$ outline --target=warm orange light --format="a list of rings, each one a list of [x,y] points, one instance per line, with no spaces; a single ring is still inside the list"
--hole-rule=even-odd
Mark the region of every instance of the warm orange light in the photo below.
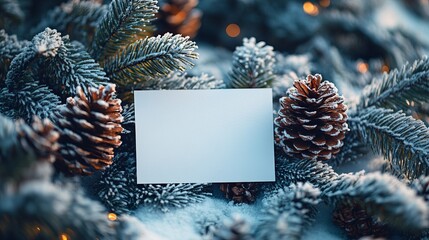
[[[237,37],[240,33],[240,27],[236,24],[232,24],[234,23],[230,24],[226,27],[226,34],[230,37]]]
[[[320,6],[325,7],[325,8],[329,6],[330,4],[330,0],[320,0]]]
[[[381,69],[382,72],[389,72],[390,69],[388,65],[384,64]]]
[[[63,233],[63,234],[60,235],[60,240],[69,240],[69,239],[68,235]]]
[[[368,70],[369,66],[368,64],[363,62],[359,62],[357,65],[357,70],[361,73],[366,73]]]
[[[37,226],[36,229],[38,231],[42,230],[41,229],[41,228]]]
[[[313,16],[318,15],[319,11],[318,7],[312,3],[310,2],[306,2],[303,4],[303,8],[304,12],[308,14]]]
[[[117,215],[114,213],[109,213],[108,216],[107,216],[110,221],[116,221],[117,219]]]

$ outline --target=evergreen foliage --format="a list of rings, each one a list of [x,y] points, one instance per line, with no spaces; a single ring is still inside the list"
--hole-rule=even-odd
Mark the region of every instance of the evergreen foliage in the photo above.
[[[415,191],[411,189],[391,175],[375,172],[364,175],[354,175],[344,174],[339,176],[336,182],[326,189],[326,194],[331,200],[336,201],[359,200],[372,213],[377,215],[390,224],[405,231],[412,231],[417,229],[421,230],[429,227],[429,218],[428,220],[429,207],[424,201],[422,197],[418,197]]]
[[[28,41],[19,41],[16,35],[8,35],[3,28],[1,31],[0,29],[0,87],[3,87],[7,72],[8,72],[12,59],[21,52],[23,48],[27,47],[31,43]]]
[[[88,46],[91,44],[94,37],[96,27],[98,26],[99,21],[103,18],[107,11],[107,5],[102,5],[96,1],[83,1],[69,0],[68,2],[56,7],[47,13],[47,14],[41,21],[32,31],[34,33],[40,32],[47,27],[55,29],[65,35],[69,35],[70,39],[78,41]]]
[[[18,0],[1,0],[0,3],[0,16],[1,14],[0,21],[0,29],[2,29],[6,26],[12,23],[16,23],[22,21],[24,18],[24,13],[21,8]]]
[[[110,4],[107,12],[101,20],[97,28],[92,48],[92,54],[95,59],[103,61],[107,58],[115,55],[118,51],[139,39],[142,39],[149,36],[153,33],[154,29],[152,22],[155,18],[158,8],[156,0],[113,0]]]
[[[229,219],[224,219],[221,225],[216,228],[213,232],[213,236],[210,240],[253,240],[252,233],[252,229],[251,224],[247,222],[245,218],[238,214],[233,214]]]
[[[10,118],[14,119],[23,118],[26,122],[30,122],[30,121],[34,115],[38,116],[41,118],[47,118],[51,119],[54,117],[54,113],[56,109],[61,102],[58,96],[52,93],[48,87],[36,81],[25,81],[17,85],[16,88],[11,91],[7,88],[0,89],[0,113],[2,113]]]
[[[320,200],[319,197],[321,191],[315,188],[311,185],[312,184],[299,182],[296,184],[292,184],[288,187],[285,187],[277,190],[272,195],[265,199],[263,211],[262,223],[258,226],[256,234],[257,239],[301,239],[305,229],[313,222],[317,212],[316,206]]]
[[[134,153],[125,153],[123,152],[115,156],[114,163],[105,171],[97,187],[98,194],[103,202],[113,211],[119,213],[127,213],[141,205],[165,212],[173,208],[179,208],[184,207],[193,203],[197,203],[203,201],[209,194],[206,184],[137,184],[136,179],[136,161]]]
[[[164,76],[175,70],[184,71],[186,66],[193,66],[192,59],[196,59],[199,55],[193,51],[197,48],[195,42],[189,41],[189,37],[183,37],[180,35],[174,35],[167,33],[162,36],[152,37],[139,40],[129,45],[114,57],[106,61],[104,65],[105,70],[113,82],[117,83],[119,86],[123,86],[124,82],[129,83],[150,77],[155,77]]]
[[[381,80],[375,79],[373,80],[372,84],[367,87],[361,97],[359,108],[364,108],[374,106],[394,109],[397,110],[405,110],[409,109],[412,102],[419,103],[428,102],[427,97],[429,93],[429,61],[428,57],[424,57],[421,59],[415,61],[412,65],[407,64],[400,69],[401,70],[396,69],[387,74],[385,74]]]
[[[429,129],[420,121],[408,116],[401,112],[395,112],[391,109],[387,109],[374,107],[369,107],[357,113],[357,116],[353,117],[349,120],[352,129],[358,132],[360,138],[368,142],[375,152],[382,153],[392,166],[397,169],[411,179],[418,177],[423,174],[429,174]]]
[[[79,239],[114,238],[114,233],[113,228],[107,218],[107,214],[102,206],[99,202],[86,198],[84,193],[69,187],[56,185],[46,181],[30,181],[19,188],[19,190],[11,194],[1,192],[0,211],[1,218],[0,238],[5,239],[57,239],[63,234],[72,239]]]
[[[321,191],[321,198],[332,205],[337,201],[358,200],[375,214],[381,217],[393,225],[400,228],[413,230],[426,228],[429,223],[427,219],[429,208],[424,202],[422,198],[417,196],[416,192],[406,186],[406,185],[396,178],[387,174],[375,173],[364,174],[360,172],[352,174],[338,174],[327,164],[312,160],[290,160],[282,158],[276,166],[276,185],[280,187],[293,183],[300,182],[308,182],[312,184]],[[267,187],[268,192],[273,188]]]
[[[265,41],[256,43],[256,39],[252,38],[248,39],[244,37],[243,42],[243,46],[237,47],[233,54],[232,70],[230,74],[231,83],[229,84],[234,88],[261,88],[270,86],[274,78],[273,70],[275,61],[275,54],[272,46],[266,45]]]
[[[67,37],[63,37],[64,45],[59,49],[58,53],[55,57],[43,59],[44,60],[40,64],[45,67],[38,69],[43,69],[40,74],[41,78],[45,84],[47,84],[57,95],[61,96],[64,101],[68,96],[72,96],[76,93],[76,89],[80,87],[84,90],[85,94],[89,94],[88,87],[98,88],[98,85],[107,82],[108,80],[105,73],[99,65],[99,64],[94,61],[79,42],[70,42]]]
[[[19,178],[20,174],[27,168],[35,161],[35,153],[24,148],[19,140],[18,132],[13,121],[4,116],[0,114],[0,142],[3,144],[0,144],[0,177],[1,181],[0,185],[0,189],[7,180]]]

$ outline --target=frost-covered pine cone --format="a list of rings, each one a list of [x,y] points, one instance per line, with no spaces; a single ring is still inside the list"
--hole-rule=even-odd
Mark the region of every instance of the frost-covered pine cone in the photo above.
[[[291,88],[288,89],[287,96],[280,99],[281,107],[275,120],[275,126],[276,140],[283,148],[285,152],[294,157],[308,159],[327,160],[339,152],[348,129],[346,112],[347,107],[344,103],[343,97],[338,95],[337,90],[333,83],[326,81],[322,81],[322,77],[319,73],[315,75],[308,75],[306,80],[296,80]]]
[[[38,160],[51,162],[52,164],[55,160],[55,154],[59,147],[59,145],[57,141],[59,137],[59,133],[53,128],[55,128],[52,122],[48,119],[42,120],[36,116],[34,116],[31,126],[26,124],[22,119],[16,121],[16,128],[17,132],[20,137],[19,140],[23,148],[32,151],[38,159]]]
[[[360,205],[355,202],[347,203],[349,202],[344,202],[337,205],[333,213],[333,221],[346,232],[347,236],[351,238],[355,239],[366,236],[372,236],[381,237],[386,235],[386,226],[381,221],[374,217],[368,214],[365,208],[361,207]]]
[[[100,170],[111,164],[114,156],[114,148],[121,146],[121,138],[120,134],[123,129],[121,125],[123,118],[121,114],[122,110],[120,99],[115,99],[115,84],[110,84],[105,87],[101,85],[98,89],[92,88],[88,88],[89,96],[85,96],[82,88],[78,87],[75,98],[69,97],[65,105],[60,108],[56,115],[56,119],[60,135],[60,153],[61,157],[55,162],[56,167],[62,171],[71,174],[91,175],[94,171]]]
[[[256,183],[225,183],[220,185],[220,190],[225,193],[225,197],[228,199],[232,200],[236,203],[250,203],[254,202],[256,198],[256,194],[258,193],[259,189],[259,185]]]

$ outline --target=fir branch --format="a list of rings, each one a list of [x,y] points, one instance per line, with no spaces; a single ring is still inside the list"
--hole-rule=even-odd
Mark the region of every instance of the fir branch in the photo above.
[[[414,179],[411,183],[411,188],[415,190],[417,194],[417,195],[422,196],[426,203],[429,204],[429,176],[425,176],[423,175],[418,178]]]
[[[72,40],[76,40],[90,46],[94,37],[96,27],[98,26],[99,21],[103,18],[107,11],[106,5],[102,5],[98,2],[94,1],[81,1],[71,0],[66,3],[64,3],[50,11],[47,14],[41,21],[32,31],[37,33],[48,27],[58,30],[64,35],[68,35]]]
[[[44,181],[31,181],[22,185],[17,192],[11,194],[1,193],[0,210],[1,220],[0,239],[57,239],[61,234],[65,234],[71,239],[87,239],[106,238],[110,239],[114,238],[114,231],[111,227],[112,223],[107,218],[107,213],[103,207],[97,202],[86,198],[82,191],[77,191],[66,186],[60,186]]]
[[[329,164],[335,166],[339,166],[346,163],[357,161],[357,160],[362,158],[367,152],[368,154],[369,149],[364,142],[362,142],[358,135],[355,131],[350,131],[345,137],[343,146],[341,147],[341,151],[331,159],[327,161]]]
[[[69,42],[67,36],[63,38],[64,45],[59,49],[55,57],[49,58],[44,58],[39,65],[39,75],[42,82],[46,84],[58,95],[64,100],[66,98],[75,94],[78,87],[81,87],[86,95],[89,95],[88,87],[98,88],[99,84],[105,84],[108,80],[105,73],[98,63],[96,63],[84,49],[82,45],[75,41]]]
[[[132,211],[142,204],[153,209],[166,212],[173,208],[180,208],[190,204],[200,202],[210,195],[207,191],[207,184],[177,184],[155,185],[148,184],[146,185],[137,185],[136,180],[136,161],[134,153],[121,153],[115,156],[114,162],[103,174],[97,189],[98,194],[102,201],[113,211],[119,213],[127,213]]]
[[[213,236],[210,240],[253,240],[252,233],[252,229],[250,224],[246,220],[244,217],[238,214],[234,214],[229,218],[224,220],[221,225],[212,231]]]
[[[344,174],[339,176],[338,181],[327,189],[327,196],[330,200],[335,202],[340,201],[347,201],[356,200],[365,205],[369,212],[380,217],[385,221],[396,227],[406,231],[410,231],[421,230],[429,226],[429,209],[422,197],[418,197],[415,191],[411,189],[391,175],[375,172],[360,176],[356,175]]]
[[[33,152],[29,150],[24,148],[19,140],[18,132],[13,121],[0,114],[0,166],[1,164],[0,171],[0,185],[4,184],[6,180],[13,179],[17,179],[21,174],[26,169],[36,160],[36,156]]]
[[[313,222],[317,213],[316,205],[319,203],[320,190],[314,188],[311,184],[298,182],[287,187],[280,189],[271,196],[265,199],[263,213],[262,222],[258,227],[256,233],[258,239],[301,239],[305,229]]]
[[[24,48],[21,53],[16,56],[13,60],[11,64],[9,72],[7,74],[5,82],[7,87],[12,91],[17,87],[18,83],[25,75],[29,75],[31,70],[31,66],[38,56],[47,57],[53,57],[57,54],[60,47],[64,45],[62,37],[61,39],[61,34],[56,31],[49,28],[46,28],[44,31],[36,35],[32,40],[31,45]]]
[[[13,119],[23,118],[26,122],[30,122],[34,115],[43,118],[53,119],[56,108],[61,104],[60,99],[57,95],[53,94],[48,87],[36,81],[21,81],[17,85],[13,92],[9,91],[8,88],[0,89],[0,112]]]
[[[416,120],[408,116],[401,112],[394,112],[393,110],[373,107],[368,107],[349,119],[351,129],[357,131],[362,142],[368,142],[374,151],[378,153],[382,153],[392,166],[405,174],[409,179],[413,179],[423,174],[429,174],[429,129],[420,120]]]
[[[406,64],[401,70],[395,69],[388,74],[384,74],[382,80],[374,79],[373,81],[365,90],[360,99],[358,109],[362,109],[367,107],[374,106],[396,109],[397,110],[401,109],[405,110],[410,107],[411,102],[427,102],[427,97],[429,94],[429,61],[428,57],[424,57],[421,59],[415,61],[412,65]]]
[[[363,204],[365,208],[371,209],[371,213],[384,218],[392,225],[410,231],[427,227],[429,224],[427,217],[429,212],[429,207],[424,202],[422,198],[417,196],[415,192],[393,176],[377,173],[370,173],[366,175],[361,172],[353,174],[336,174],[331,167],[325,163],[313,160],[295,160],[281,159],[276,167],[276,176],[277,186],[283,186],[298,182],[307,182],[311,183],[321,191],[321,198],[330,204],[334,204],[339,201],[354,200],[358,200]],[[267,187],[266,191],[271,188]]]
[[[269,87],[274,78],[273,70],[275,59],[273,47],[266,45],[265,42],[256,42],[255,38],[249,38],[251,39],[243,38],[243,46],[237,47],[233,54],[232,72],[229,74],[231,81],[231,87],[236,88],[254,88]]]
[[[104,61],[103,59],[112,56],[121,49],[138,39],[150,36],[154,30],[152,23],[155,19],[155,15],[158,11],[157,0],[113,0],[110,4],[107,12],[100,22],[96,32],[93,44],[93,50],[92,54],[95,59]]]
[[[145,84],[144,89],[163,90],[162,89],[168,90],[195,89],[217,89],[224,88],[225,86],[223,81],[216,78],[210,75],[204,73],[199,76],[194,76],[190,77],[185,73],[176,72],[172,72],[165,77],[149,79]]]
[[[112,211],[116,213],[128,213],[137,208],[142,203],[143,195],[141,190],[136,182],[136,169],[135,154],[132,153],[123,152],[115,155],[112,165],[104,171],[99,182],[95,187],[98,195],[102,202]]]
[[[173,35],[168,33],[162,36],[152,37],[137,41],[129,45],[113,58],[106,61],[104,68],[111,80],[119,85],[125,85],[124,83],[130,84],[143,78],[164,76],[175,70],[184,71],[186,66],[193,66],[192,59],[196,59],[199,55],[194,51],[197,47],[195,42],[189,41],[189,37],[183,37],[179,35]]]
[[[153,184],[143,185],[142,190],[144,197],[144,201],[143,199],[145,205],[154,209],[157,209],[163,212],[167,212],[173,208],[181,208],[194,203],[202,202],[207,196],[212,194],[207,192],[207,184],[178,183],[180,184],[170,184],[162,185],[158,184],[154,185]]]
[[[21,8],[20,7],[19,1],[15,0],[1,0],[0,3],[0,29],[6,28],[4,27],[7,26],[9,22],[14,22],[14,23],[22,21],[24,18],[24,14]]]
[[[0,30],[0,87],[4,87],[4,81],[6,77],[10,65],[13,58],[19,54],[24,48],[30,45],[30,42],[25,40],[23,41],[19,41],[16,36],[17,35],[8,35],[4,29]]]
[[[120,216],[118,220],[119,220],[118,224],[116,228],[115,239],[122,240],[143,240],[141,239],[148,240],[164,240],[164,238],[162,238],[158,235],[152,232],[137,218],[133,216],[127,215],[123,215],[121,216]]]

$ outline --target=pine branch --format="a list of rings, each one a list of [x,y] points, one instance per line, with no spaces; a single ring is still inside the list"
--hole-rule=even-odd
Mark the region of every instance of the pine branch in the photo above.
[[[229,74],[231,81],[231,87],[236,88],[255,88],[268,87],[274,79],[273,71],[275,59],[273,47],[266,45],[265,42],[256,42],[255,38],[249,38],[251,39],[243,38],[243,46],[237,47],[233,54],[232,72]]]
[[[176,208],[181,208],[194,203],[202,202],[207,196],[212,195],[206,191],[207,184],[196,184],[188,183],[184,184],[180,183],[179,184],[153,185],[151,184],[147,185],[143,185],[142,192],[144,195],[144,204],[149,207],[159,210],[163,212],[167,212],[171,209]]]
[[[39,56],[48,58],[49,57],[53,57],[57,54],[60,47],[64,44],[60,34],[55,30],[47,28],[44,31],[36,35],[32,40],[31,45],[24,48],[21,53],[16,56],[13,60],[11,64],[9,72],[7,74],[5,82],[9,90],[13,91],[13,89],[17,87],[17,82],[21,80],[25,75],[30,75],[31,70],[31,66]]]
[[[59,30],[64,35],[68,35],[72,40],[76,40],[81,42],[88,46],[91,44],[94,37],[96,27],[98,26],[99,21],[103,18],[107,11],[107,6],[94,1],[79,1],[71,0],[66,3],[64,3],[50,11],[47,14],[41,21],[32,31],[37,33],[48,27]]]
[[[14,122],[0,114],[0,143],[1,141],[0,150],[0,178],[3,182],[1,185],[9,180],[16,182],[34,175],[33,172],[36,167],[37,163],[47,163],[50,165],[55,159],[55,155],[58,148],[58,144],[57,142],[59,135],[54,129],[52,122],[47,119],[41,120],[35,116],[31,125],[27,125],[22,119]]]
[[[60,98],[56,95],[52,93],[48,87],[36,81],[21,81],[17,85],[13,92],[9,91],[8,88],[0,89],[0,112],[13,119],[23,118],[26,122],[30,122],[34,115],[43,118],[53,119],[55,110],[61,103]]]
[[[429,129],[420,120],[416,120],[408,116],[401,112],[394,112],[393,110],[373,107],[369,107],[359,112],[353,117],[349,119],[351,129],[357,131],[362,142],[368,142],[374,151],[378,153],[382,153],[392,167],[397,169],[405,174],[409,179],[413,179],[423,174],[429,174]]]
[[[97,202],[87,198],[82,191],[77,191],[66,186],[60,186],[44,181],[31,181],[22,185],[16,193],[10,194],[0,193],[2,201],[0,201],[0,215],[3,216],[1,220],[0,239],[56,239],[64,233],[70,239],[92,239],[100,238],[114,239],[114,233],[111,223],[107,218],[107,213],[103,207]]]
[[[258,239],[301,239],[305,229],[313,222],[317,213],[316,205],[319,203],[320,190],[314,188],[311,184],[298,182],[287,187],[280,189],[271,196],[264,200],[264,215],[262,218],[262,223],[258,226],[256,234]]]
[[[429,212],[429,207],[424,202],[422,198],[417,196],[415,192],[400,181],[394,177],[386,174],[374,173],[364,174],[360,172],[353,174],[338,174],[333,171],[332,167],[322,162],[311,160],[297,160],[279,159],[276,168],[276,181],[277,186],[286,186],[292,183],[303,182],[308,182],[312,184],[321,191],[321,198],[330,204],[334,204],[339,201],[358,200],[363,203],[365,208],[371,209],[371,213],[384,218],[393,226],[409,231],[426,228],[429,224],[427,217]]]
[[[155,29],[151,22],[155,20],[155,15],[158,11],[157,0],[113,0],[110,4],[107,12],[98,25],[93,44],[93,50],[92,54],[95,59],[103,61],[107,58],[112,56],[120,50],[138,39],[142,39],[151,35]]]
[[[157,77],[164,76],[175,70],[184,71],[186,66],[193,66],[192,60],[197,58],[198,54],[193,51],[197,48],[195,42],[189,41],[189,37],[183,37],[179,35],[173,35],[168,33],[162,36],[152,37],[137,41],[129,45],[113,58],[106,61],[104,68],[111,80],[119,85],[131,84],[140,79],[144,79],[148,77]]]
[[[25,149],[20,142],[19,139],[17,130],[13,121],[0,114],[0,142],[3,144],[0,144],[0,165],[3,167],[0,167],[0,173],[1,185],[5,183],[6,180],[11,179],[17,179],[21,174],[26,169],[34,162],[36,157],[34,153]]]
[[[137,185],[136,180],[136,163],[135,154],[131,153],[121,153],[115,156],[114,162],[103,174],[97,189],[98,194],[102,201],[113,211],[119,213],[128,213],[135,209],[142,204],[154,209],[166,212],[174,208],[180,208],[190,204],[200,202],[210,195],[206,190],[207,184],[177,184],[155,185],[148,184],[146,185]]]
[[[217,89],[224,88],[225,86],[223,81],[216,78],[210,75],[204,73],[199,76],[194,76],[190,77],[185,73],[176,72],[172,72],[165,77],[159,78],[155,78],[147,80],[143,89],[147,89],[160,90],[165,89],[165,90],[198,89]]]
[[[213,231],[213,236],[210,240],[253,240],[252,233],[252,229],[250,224],[241,215],[235,214],[229,218],[224,220],[223,223],[214,230]]]
[[[82,45],[76,42],[70,42],[67,36],[63,37],[57,31],[46,28],[43,32],[35,36],[32,41],[31,45],[23,49],[21,53],[13,59],[6,80],[6,84],[10,92],[15,92],[20,88],[23,81],[33,81],[29,78],[37,79],[43,84],[45,84],[64,100],[67,97],[75,94],[77,87],[82,87],[87,94],[88,86],[95,87],[107,80],[103,71],[95,61],[91,59],[88,53],[84,50]]]
[[[21,8],[20,7],[19,1],[15,0],[1,0],[0,3],[0,29],[6,28],[4,27],[8,25],[8,23],[12,22],[16,23],[22,21],[24,18],[24,14]]]
[[[365,90],[360,99],[358,109],[362,109],[367,107],[374,106],[390,108],[397,110],[401,109],[405,110],[409,108],[412,102],[427,102],[427,97],[429,94],[429,61],[428,57],[423,57],[422,59],[415,61],[412,65],[407,64],[400,70],[396,69],[387,74],[385,74],[381,80],[375,79],[373,81]]]
[[[83,89],[85,94],[89,94],[88,87],[98,88],[99,84],[105,84],[108,80],[105,73],[98,63],[96,63],[84,49],[84,48],[79,42],[69,42],[67,36],[63,38],[64,45],[59,49],[55,57],[43,59],[38,67],[40,73],[39,74],[41,81],[46,84],[58,95],[64,100],[68,97],[74,95],[79,86]]]
[[[362,142],[358,135],[355,131],[350,131],[346,136],[344,140],[344,144],[341,148],[341,151],[333,158],[328,161],[330,165],[337,166],[339,166],[346,163],[357,161],[357,160],[362,158],[367,152],[368,154],[369,149],[364,142]]]
[[[396,227],[409,232],[423,229],[429,227],[429,221],[428,216],[429,212],[429,208],[421,197],[418,197],[415,191],[411,189],[394,177],[390,175],[375,172],[360,176],[347,174],[340,175],[337,182],[327,189],[327,196],[330,200],[335,202],[340,201],[346,201],[357,200],[366,206],[369,212],[378,216],[383,220]]]
[[[136,169],[135,154],[133,153],[122,152],[116,155],[111,166],[104,171],[99,182],[95,187],[98,195],[103,203],[112,211],[116,213],[128,213],[137,208],[143,202],[143,194],[136,182]]]
[[[0,30],[0,87],[4,87],[4,81],[10,65],[13,58],[19,54],[24,48],[30,45],[30,42],[25,40],[23,41],[19,41],[16,36],[17,35],[8,35],[4,29]]]

